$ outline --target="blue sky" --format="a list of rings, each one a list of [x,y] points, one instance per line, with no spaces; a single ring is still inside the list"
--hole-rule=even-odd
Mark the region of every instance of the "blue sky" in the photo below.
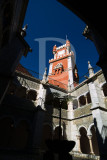
[[[38,38],[53,37],[57,38],[66,39],[66,35],[75,49],[76,55],[76,63],[78,68],[78,72],[80,77],[88,71],[88,63],[87,65],[88,60],[91,62],[92,66],[95,66],[98,60],[98,54],[96,49],[94,45],[90,40],[86,40],[82,33],[86,25],[83,21],[79,19],[76,15],[61,4],[55,0],[38,0],[40,1],[34,0],[29,0],[28,6],[26,14],[24,24],[22,25],[28,24],[27,35],[25,39],[28,43],[32,49],[32,52],[28,54],[26,58],[22,57],[21,61],[20,62],[23,66],[36,72],[39,72],[39,43],[34,40]],[[53,58],[52,50],[54,44],[59,45],[60,45],[60,43],[54,42],[47,42],[46,45],[46,66],[48,69],[49,65],[48,63],[49,59]],[[41,75],[44,71],[44,70],[40,72],[42,72]]]

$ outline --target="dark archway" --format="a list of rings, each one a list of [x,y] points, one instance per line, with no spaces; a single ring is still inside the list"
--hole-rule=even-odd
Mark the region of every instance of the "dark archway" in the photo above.
[[[98,156],[99,155],[99,151],[97,139],[96,135],[95,128],[93,125],[91,129],[92,137],[92,143],[94,154]]]
[[[81,95],[79,99],[80,105],[81,106],[87,105],[86,104],[86,99],[84,95],[82,95],[82,97]]]
[[[102,86],[103,92],[105,97],[107,97],[107,83],[106,83]]]
[[[87,132],[85,128],[83,127],[81,128],[80,129],[80,136],[81,134],[80,140],[81,152],[85,154],[90,154],[90,149],[89,140],[87,136]]]
[[[29,90],[27,97],[27,99],[35,101],[37,97],[37,92],[34,90]]]
[[[86,96],[87,98],[87,102],[88,104],[91,103],[91,99],[89,91]]]

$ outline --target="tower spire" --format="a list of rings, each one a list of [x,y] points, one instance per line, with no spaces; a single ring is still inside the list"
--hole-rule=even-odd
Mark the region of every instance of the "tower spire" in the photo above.
[[[94,71],[92,66],[91,65],[89,60],[88,62],[88,67],[89,73],[89,77],[92,77],[94,75]]]

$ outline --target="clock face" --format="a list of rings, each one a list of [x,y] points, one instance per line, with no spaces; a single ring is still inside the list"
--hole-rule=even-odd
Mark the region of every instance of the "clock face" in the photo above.
[[[64,54],[65,54],[65,50],[60,51],[58,52],[58,56],[60,56]]]

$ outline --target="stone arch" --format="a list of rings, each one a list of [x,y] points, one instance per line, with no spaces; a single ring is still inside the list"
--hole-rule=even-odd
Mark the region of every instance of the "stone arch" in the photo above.
[[[87,131],[86,127],[82,126],[80,127],[79,128],[80,140],[80,144],[81,152],[85,154],[90,154],[90,149],[89,140],[87,135]]]
[[[80,129],[83,128],[87,131],[87,130],[86,126],[82,125],[80,127],[79,125],[78,131],[78,135],[80,135]]]
[[[91,127],[92,138],[92,142],[93,150],[95,155],[99,156],[99,151],[97,139],[96,135],[96,131],[94,125]]]
[[[97,141],[96,132],[95,127],[93,122],[89,127],[88,130],[87,135],[90,136],[91,136],[92,145],[94,154],[98,156],[99,154],[98,142]]]
[[[101,87],[103,91],[104,96],[107,97],[107,83],[103,83],[102,87]]]
[[[87,134],[88,136],[92,136],[92,134],[91,129],[93,125],[94,127],[94,123],[90,124],[90,126],[88,127]]]
[[[90,102],[91,104],[91,98],[90,93],[89,91],[86,95],[88,105]]]
[[[78,100],[79,100],[80,106],[80,107],[86,105],[86,99],[84,95],[81,95]]]
[[[46,142],[47,140],[51,140],[52,138],[53,133],[53,129],[51,125],[47,123],[46,122],[43,126],[42,134],[41,147],[42,149],[46,149],[47,147]]]
[[[31,88],[28,92],[27,97],[27,99],[35,101],[37,97],[37,91],[36,91],[32,89]]]

